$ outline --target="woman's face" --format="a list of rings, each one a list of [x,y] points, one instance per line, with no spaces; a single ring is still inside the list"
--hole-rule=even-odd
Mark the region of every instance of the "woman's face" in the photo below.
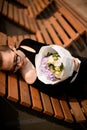
[[[3,70],[16,72],[17,70],[21,68],[24,62],[24,56],[20,54],[22,53],[16,53],[12,50],[4,52],[0,52],[2,53],[2,57],[3,61],[2,68],[1,69]]]

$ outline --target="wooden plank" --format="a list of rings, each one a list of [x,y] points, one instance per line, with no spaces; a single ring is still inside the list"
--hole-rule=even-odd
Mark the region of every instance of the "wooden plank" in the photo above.
[[[9,74],[8,77],[8,93],[7,98],[12,101],[17,102],[19,100],[18,93],[18,88],[17,79],[16,75],[12,74]]]
[[[43,21],[37,20],[37,23],[42,33],[46,43],[49,44],[53,44],[53,42],[52,42],[50,37],[47,32],[47,31],[42,22]]]
[[[41,6],[43,10],[46,6],[43,0],[38,0],[38,1]]]
[[[30,107],[31,105],[30,95],[29,90],[28,84],[21,79],[19,79],[19,83],[20,93],[20,104],[26,106],[26,107]]]
[[[69,46],[71,42],[71,39],[67,36],[67,32],[66,34],[65,31],[63,29],[53,16],[52,15],[49,19],[54,28],[58,34],[59,36],[62,40],[64,44],[64,46]]]
[[[11,20],[13,20],[13,5],[9,3],[8,6],[8,18]]]
[[[34,18],[26,17],[28,18],[28,22],[30,27],[30,31],[33,33],[36,33],[37,28],[35,19]]]
[[[64,116],[59,102],[57,98],[55,98],[51,97],[51,100],[54,111],[54,117],[58,118],[59,119],[64,119]]]
[[[8,2],[6,1],[4,1],[2,12],[3,15],[6,16],[7,16],[8,8]]]
[[[27,8],[29,17],[34,17],[34,14],[31,6],[30,6]]]
[[[60,101],[61,106],[65,119],[63,119],[67,122],[72,123],[74,121],[72,116],[68,105],[66,101],[66,98],[62,98],[58,101]]]
[[[55,17],[61,25],[65,30],[70,37],[74,40],[76,40],[78,37],[78,33],[76,33],[73,29],[68,23],[62,16],[60,13],[56,12],[54,15]]]
[[[59,37],[54,30],[51,25],[47,20],[44,20],[44,23],[51,37],[54,42],[54,44],[56,44],[62,46],[63,46],[63,44],[59,38]]]
[[[7,43],[7,35],[1,32],[0,33],[0,45],[6,45]]]
[[[6,92],[6,74],[4,72],[0,72],[0,96],[5,96]]]
[[[82,109],[86,116],[87,116],[87,99],[84,99],[80,101],[82,106]]]
[[[38,14],[38,12],[36,8],[35,7],[34,2],[31,2],[31,5],[34,15],[35,18]]]
[[[82,122],[86,121],[86,119],[83,113],[80,105],[77,100],[78,99],[72,98],[74,99],[70,98],[69,101],[69,103],[71,107],[73,114],[75,118],[76,122]]]
[[[68,23],[69,21],[71,25],[76,29],[79,34],[83,34],[85,32],[85,28],[84,27],[80,22],[81,21],[78,21],[75,17],[74,18],[72,14],[70,14],[68,10],[63,7],[58,10],[63,14],[61,15],[65,15],[64,16],[68,21]]]
[[[38,11],[38,16],[42,10],[42,7],[41,9],[39,2],[38,4],[38,0],[33,2],[35,3],[34,4]]]
[[[50,97],[46,94],[41,92],[40,95],[41,93],[41,97],[44,109],[43,112],[44,113],[51,116],[54,114],[53,109],[51,104]]]
[[[41,101],[40,96],[38,89],[34,88],[35,87],[30,86],[30,90],[32,102],[32,107],[33,109],[38,111],[42,111],[43,109]]]
[[[18,8],[15,6],[13,6],[13,18],[15,23],[18,23],[19,19],[18,12]]]
[[[30,28],[28,18],[29,17],[26,13],[26,10],[23,11],[24,24],[26,29],[30,30]]]
[[[16,46],[18,48],[22,40],[24,39],[23,35],[18,35],[17,40],[18,38],[18,42]]]
[[[18,9],[19,21],[19,25],[22,25],[20,26],[25,27],[24,23],[23,14],[23,9]]]
[[[17,36],[12,36],[13,41],[14,43],[14,45],[17,49],[18,41]]]
[[[42,33],[39,31],[37,31],[36,35],[38,42],[44,43],[44,38],[43,40]]]
[[[12,37],[8,36],[7,38],[8,42],[8,45],[11,46],[15,47],[15,44]]]

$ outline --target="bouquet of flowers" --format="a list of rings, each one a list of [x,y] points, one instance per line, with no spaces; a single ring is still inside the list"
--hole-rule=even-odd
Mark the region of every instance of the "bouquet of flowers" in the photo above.
[[[56,52],[53,53],[47,52],[47,54],[42,58],[41,67],[42,72],[45,74],[48,80],[54,81],[58,79],[61,79],[61,76],[63,72],[64,68],[64,66],[62,62],[61,64],[61,59],[58,53]]]
[[[62,81],[66,79],[70,76],[72,75],[74,68],[74,62],[72,56],[69,51],[60,46],[56,45],[50,45],[46,46],[43,46],[40,50],[38,54],[36,55],[35,59],[35,63],[37,74],[38,79],[44,83],[47,84],[55,84]]]

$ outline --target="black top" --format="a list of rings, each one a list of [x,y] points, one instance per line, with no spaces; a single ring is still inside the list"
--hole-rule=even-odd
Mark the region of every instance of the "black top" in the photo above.
[[[37,88],[41,91],[51,95],[54,96],[60,95],[61,93],[65,92],[65,91],[68,87],[69,89],[71,85],[72,87],[74,83],[74,87],[75,86],[75,82],[73,83],[70,83],[71,79],[73,78],[74,74],[73,75],[64,81],[58,83],[54,85],[46,84],[45,84],[42,82],[37,78],[36,80],[32,85],[32,86]],[[19,46],[18,50],[19,48],[26,56],[27,57],[28,57],[30,61],[31,61],[34,66],[35,66],[35,56],[39,51],[42,46],[45,46],[49,44],[41,43],[40,42],[30,39],[25,39],[19,44],[23,46],[24,45],[28,46],[32,48],[36,51],[36,53],[30,52],[24,49]],[[77,79],[76,83],[76,85],[78,81]],[[87,59],[86,60],[87,62]]]

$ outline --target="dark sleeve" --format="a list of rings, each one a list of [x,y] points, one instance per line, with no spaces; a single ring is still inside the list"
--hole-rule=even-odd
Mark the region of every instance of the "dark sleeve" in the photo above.
[[[46,46],[47,44],[46,43],[42,43],[35,40],[29,39],[25,39],[21,41],[20,45],[23,45],[21,46],[25,45],[30,47],[34,49],[34,51],[35,49],[37,54],[42,46]],[[20,47],[20,46],[19,45],[19,47]]]

